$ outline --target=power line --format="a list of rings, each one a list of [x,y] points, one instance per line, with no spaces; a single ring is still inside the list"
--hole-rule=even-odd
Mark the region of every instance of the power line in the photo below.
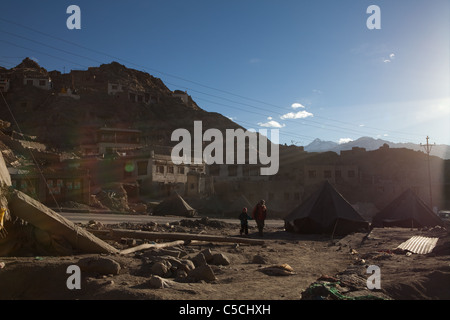
[[[41,54],[46,55],[55,59],[56,59],[68,62],[74,64],[76,64],[85,68],[88,68],[88,66],[77,63],[70,60],[65,59],[60,57],[55,56],[44,52],[18,45],[14,43],[10,42],[6,40],[0,39],[0,42],[3,42],[16,47],[31,51]]]
[[[93,49],[81,45],[40,31],[0,17],[0,20],[13,24],[40,34],[89,51],[137,66],[145,70],[148,69],[167,76],[198,85],[203,87],[247,100],[277,108],[286,112],[286,109],[273,104],[240,95],[224,90],[205,85],[176,75],[171,74],[152,68],[136,64],[130,61]],[[323,126],[336,128],[342,130],[339,131],[327,128],[329,130],[360,135],[369,134],[375,134],[373,133],[364,133],[361,131],[336,125],[322,123],[309,119],[304,121],[306,121],[314,123],[320,126],[315,126],[309,123],[304,123],[302,124],[317,128],[324,129]],[[241,105],[268,112],[273,113],[273,110],[269,110],[264,108],[254,106],[247,103],[239,102],[230,99],[196,90],[195,89],[182,86],[165,81],[165,83],[179,87],[183,87],[188,90]],[[102,62],[95,59],[63,50],[23,36],[1,30],[0,31],[50,48],[56,50],[101,64]],[[61,60],[82,66],[87,68],[87,66],[42,52],[17,45],[4,40],[0,40],[14,46],[37,52]],[[355,126],[356,124],[314,115],[315,118],[322,119],[347,125]],[[367,128],[383,132],[386,132],[386,130],[374,127],[364,126]],[[388,131],[412,136],[414,134],[408,133],[404,133],[399,131],[387,130]],[[404,137],[400,138],[397,137],[400,140],[405,139]],[[242,111],[246,111],[242,109],[234,108]],[[265,118],[271,114],[268,115],[264,114]],[[284,119],[283,121],[290,120],[292,119]],[[391,138],[396,138],[396,136],[391,136]],[[209,101],[211,103],[218,103]],[[231,107],[229,105],[224,106]]]

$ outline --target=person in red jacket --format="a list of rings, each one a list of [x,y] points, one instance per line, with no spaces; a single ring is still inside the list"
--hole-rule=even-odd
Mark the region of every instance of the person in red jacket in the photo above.
[[[263,237],[263,231],[267,214],[267,210],[264,199],[263,201],[262,199],[254,208],[252,213],[252,217],[256,222],[258,229],[259,235]]]

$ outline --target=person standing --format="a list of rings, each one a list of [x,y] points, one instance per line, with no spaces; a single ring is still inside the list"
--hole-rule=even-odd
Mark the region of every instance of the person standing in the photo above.
[[[245,206],[242,210],[241,214],[239,215],[240,223],[240,235],[243,235],[245,232],[245,235],[248,235],[248,220],[252,218],[247,214],[247,209]]]
[[[259,235],[263,237],[263,231],[265,223],[265,220],[267,216],[267,209],[265,204],[265,200],[261,200],[258,203],[254,208],[252,213],[252,217],[255,221],[257,225]]]

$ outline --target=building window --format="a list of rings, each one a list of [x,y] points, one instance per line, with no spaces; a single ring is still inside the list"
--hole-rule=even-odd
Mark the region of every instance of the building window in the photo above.
[[[290,194],[288,193],[284,193],[284,200],[289,200],[290,196]]]
[[[325,170],[324,173],[324,178],[331,178],[332,177],[331,172],[330,170]]]
[[[354,178],[355,176],[355,171],[353,170],[349,170],[348,173],[348,177],[350,178]]]
[[[157,166],[156,169],[157,173],[164,173],[164,166]]]
[[[309,179],[316,178],[316,174],[317,175],[315,170],[309,170],[308,173],[308,177],[311,178]]]
[[[185,172],[185,168],[183,167],[178,167],[177,170],[178,168],[177,172],[178,170],[178,174],[184,174]]]
[[[195,184],[193,183],[190,184],[190,189],[195,189]]]
[[[168,173],[169,173],[173,174],[174,172],[174,167],[173,166],[169,166],[168,169]]]
[[[117,85],[112,85],[112,90],[117,90],[118,89]]]
[[[336,170],[335,173],[335,177],[337,178],[341,178],[342,176],[341,170]]]
[[[141,175],[147,175],[147,161],[139,161],[137,164],[138,169],[138,173],[139,177]]]
[[[26,83],[28,85],[33,85],[33,80],[27,80]]]
[[[46,81],[44,80],[39,80],[39,86],[45,86],[46,85]]]

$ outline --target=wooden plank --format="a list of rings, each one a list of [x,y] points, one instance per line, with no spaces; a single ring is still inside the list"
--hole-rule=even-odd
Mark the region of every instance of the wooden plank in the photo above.
[[[199,234],[178,233],[172,232],[162,233],[164,232],[153,232],[132,230],[116,229],[107,230],[89,230],[95,234],[112,239],[131,238],[137,239],[156,240],[182,240],[189,241],[193,240],[215,242],[244,243],[251,244],[260,245],[264,244],[264,240],[258,239],[254,239],[238,237],[223,236],[219,236]]]
[[[154,244],[147,243],[136,246],[131,248],[125,249],[120,251],[120,254],[124,255],[135,252],[148,249],[156,249],[169,247],[178,245],[182,245],[186,244],[186,241],[182,240],[178,240],[176,241],[161,243],[152,243]]]

